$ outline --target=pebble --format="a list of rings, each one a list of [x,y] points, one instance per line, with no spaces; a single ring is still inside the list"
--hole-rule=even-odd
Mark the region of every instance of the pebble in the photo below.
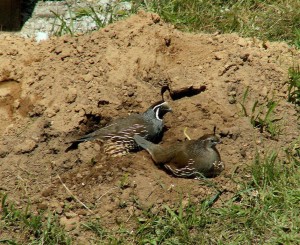
[[[135,94],[134,90],[129,90],[127,93],[128,96],[131,97]]]
[[[34,140],[30,139],[27,139],[20,144],[15,147],[15,153],[18,154],[29,153],[33,151],[37,146],[37,144]]]
[[[225,58],[225,57],[224,53],[218,52],[217,52],[213,55],[215,55],[215,59],[217,60],[221,60]]]
[[[42,202],[42,203],[37,204],[38,209],[45,210],[49,207],[48,206],[46,203]]]
[[[243,38],[239,38],[238,43],[239,46],[243,47],[247,46],[248,42]]]
[[[84,81],[86,82],[90,82],[93,78],[92,74],[87,74],[82,76]]]
[[[231,104],[235,104],[236,102],[236,98],[232,96],[231,96],[228,98],[228,102]]]
[[[234,91],[231,91],[227,94],[230,96],[236,96],[236,91],[232,90]]]
[[[78,215],[85,216],[89,213],[85,210],[82,209],[77,211]]]
[[[75,102],[75,101],[77,97],[77,90],[75,88],[71,88],[71,90],[70,88],[65,98],[65,100],[66,102],[71,104],[71,103]]]
[[[177,118],[179,122],[182,122],[186,119],[182,116],[180,116]]]
[[[260,94],[264,97],[266,97],[268,94],[268,88],[265,86],[260,90]]]
[[[43,197],[47,197],[53,194],[54,193],[54,189],[53,189],[49,187],[45,189],[44,189],[41,194]]]
[[[82,46],[78,46],[77,49],[78,52],[81,53],[83,52],[83,47]]]
[[[66,212],[65,214],[66,218],[71,219],[69,218],[73,218],[79,215],[77,215],[77,214],[71,211],[70,212]]]
[[[0,145],[0,158],[5,158],[9,153],[8,147],[3,145]]]

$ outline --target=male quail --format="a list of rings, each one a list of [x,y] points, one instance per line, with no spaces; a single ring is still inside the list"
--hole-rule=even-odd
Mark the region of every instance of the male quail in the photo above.
[[[130,151],[133,151],[139,149],[139,146],[134,141],[133,137],[137,134],[152,142],[154,142],[160,139],[162,134],[164,125],[163,120],[163,116],[168,112],[172,111],[167,102],[159,101],[147,109],[144,113],[140,114],[132,114],[124,118],[118,118],[114,120],[108,125],[82,137],[70,143],[73,143],[67,150],[73,145],[77,145],[82,142],[89,141],[97,141],[104,142],[104,146],[105,152],[113,156],[122,155]]]
[[[221,161],[220,155],[218,151],[215,146],[220,142],[219,138],[215,135],[211,134],[209,135],[205,135],[196,140],[191,140],[174,144],[169,147],[162,146],[154,144],[141,137],[137,135],[134,136],[134,139],[138,145],[148,151],[156,164],[163,165],[167,169],[171,171],[175,176],[182,177],[191,177],[196,175],[201,174],[206,177],[212,177],[217,175],[224,169],[224,165]]]

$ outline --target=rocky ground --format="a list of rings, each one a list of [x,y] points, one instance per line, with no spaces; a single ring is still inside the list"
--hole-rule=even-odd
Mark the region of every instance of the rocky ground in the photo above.
[[[99,29],[100,26],[108,24],[112,20],[119,18],[123,15],[129,14],[132,7],[130,3],[125,1],[109,0],[79,0],[49,1],[43,1],[31,0],[23,3],[22,19],[24,23],[20,31],[14,34],[27,38],[32,38],[38,41],[49,38],[50,36],[63,34],[84,33]]]
[[[80,224],[92,218],[100,217],[105,228],[113,228],[120,224],[135,229],[135,219],[147,208],[154,213],[159,213],[162,206],[166,204],[172,207],[180,200],[198,202],[215,194],[216,190],[201,180],[176,178],[154,165],[149,155],[144,150],[118,158],[112,158],[101,153],[101,146],[91,142],[81,144],[77,150],[65,152],[69,141],[104,125],[114,118],[145,110],[154,102],[161,99],[160,91],[163,84],[168,84],[173,93],[190,88],[206,88],[203,92],[196,94],[185,93],[177,97],[165,96],[175,112],[165,116],[166,130],[162,144],[186,140],[182,130],[186,127],[191,138],[195,139],[206,133],[212,133],[213,127],[217,125],[217,133],[221,135],[223,144],[217,145],[226,168],[221,175],[209,180],[225,192],[214,205],[220,205],[237,191],[239,187],[232,179],[232,175],[242,179],[248,177],[242,170],[252,162],[257,152],[264,156],[272,150],[278,151],[280,157],[284,157],[284,150],[299,138],[299,128],[295,106],[287,102],[287,92],[288,68],[299,62],[299,52],[284,43],[263,42],[253,38],[245,39],[233,34],[221,35],[195,34],[183,33],[162,22],[158,15],[142,12],[125,20],[89,34],[79,34],[74,37],[65,36],[38,43],[34,41],[8,35],[0,36],[0,190],[16,203],[18,208],[25,207],[29,201],[35,211],[49,210],[58,214],[61,222],[71,234],[76,235],[77,243],[87,244],[92,235],[81,229]],[[266,112],[268,102],[274,101],[278,102],[272,117],[279,120],[272,125],[279,131],[273,136],[266,130],[261,132],[250,124],[251,110],[257,100],[259,108]],[[240,104],[248,87],[248,94],[244,103],[248,117],[243,114]],[[75,196],[91,210],[86,209],[72,196]],[[23,234],[9,234],[18,238]]]

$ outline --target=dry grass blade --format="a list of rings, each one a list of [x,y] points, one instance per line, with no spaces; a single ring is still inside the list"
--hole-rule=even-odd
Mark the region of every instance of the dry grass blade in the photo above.
[[[88,208],[85,204],[76,197],[64,183],[59,175],[57,174],[58,177],[60,181],[63,186],[72,197],[85,208],[92,214],[95,214],[92,210]]]

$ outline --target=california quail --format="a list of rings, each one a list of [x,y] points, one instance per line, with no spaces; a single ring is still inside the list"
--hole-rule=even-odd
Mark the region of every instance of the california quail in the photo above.
[[[118,118],[114,120],[108,125],[82,137],[70,143],[77,145],[82,142],[89,141],[99,141],[104,143],[105,152],[113,156],[122,155],[130,151],[133,151],[139,149],[139,146],[134,141],[133,137],[137,134],[152,142],[154,142],[160,139],[162,134],[164,125],[163,120],[163,116],[168,112],[172,111],[167,102],[159,101],[147,109],[144,113],[140,114],[132,114],[127,117],[123,118]],[[74,148],[71,145],[67,150],[71,147]]]
[[[205,135],[196,140],[191,140],[174,144],[169,147],[162,146],[154,144],[141,137],[137,135],[134,136],[134,139],[139,146],[147,150],[156,164],[163,165],[167,169],[171,171],[175,176],[182,177],[190,177],[195,176],[201,174],[206,177],[212,177],[217,175],[224,169],[224,165],[221,161],[220,155],[218,151],[215,146],[220,142],[219,138],[215,135],[211,134],[209,135]]]

